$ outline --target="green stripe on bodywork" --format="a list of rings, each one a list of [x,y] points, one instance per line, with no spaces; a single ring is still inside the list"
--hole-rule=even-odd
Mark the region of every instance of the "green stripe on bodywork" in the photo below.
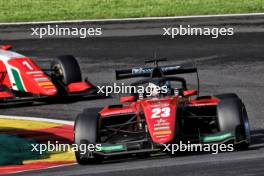
[[[223,133],[221,134],[212,135],[204,136],[202,137],[202,141],[205,142],[210,142],[221,141],[234,136],[233,135],[232,133]]]
[[[122,145],[111,145],[107,146],[102,146],[97,148],[101,151],[103,151],[107,152],[111,151],[126,150],[126,147]]]
[[[16,85],[18,89],[18,90],[22,91],[26,91],[25,90],[23,86],[21,78],[18,72],[19,71],[14,70],[16,69],[11,69],[12,71],[12,73],[14,77],[16,84]]]

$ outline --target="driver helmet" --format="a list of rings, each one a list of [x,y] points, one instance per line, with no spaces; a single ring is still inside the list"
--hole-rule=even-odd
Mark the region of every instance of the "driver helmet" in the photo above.
[[[171,82],[167,80],[164,85],[165,86],[169,89],[171,88]]]
[[[149,95],[149,96],[154,97],[158,96],[160,92],[160,87],[157,85],[153,83],[149,83],[148,85],[149,93],[148,91]]]

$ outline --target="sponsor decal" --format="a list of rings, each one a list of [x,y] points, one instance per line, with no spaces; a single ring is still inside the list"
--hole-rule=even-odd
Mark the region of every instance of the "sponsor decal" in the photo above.
[[[172,133],[172,131],[171,130],[168,130],[164,131],[158,131],[153,133],[153,135],[167,135]]]
[[[49,79],[45,77],[40,77],[39,78],[35,78],[33,79],[40,82],[41,81],[49,81]]]
[[[157,123],[154,123],[154,127],[168,126],[169,126],[169,122],[166,122],[168,121],[161,118],[159,120],[155,121]]]
[[[164,73],[164,70],[166,72],[167,71],[176,70],[182,67],[180,66],[169,66],[167,67],[161,67],[161,69]]]
[[[151,73],[153,69],[154,68],[133,68],[132,70],[132,74],[136,75],[138,74]],[[161,67],[161,69],[164,73],[165,72],[173,70],[176,70],[182,67],[180,66],[169,66],[165,67]]]
[[[40,86],[53,86],[53,83],[49,82],[41,82],[37,84]]]
[[[152,68],[133,68],[132,70],[132,74],[136,74],[134,75],[138,74],[147,73],[152,73],[150,72],[154,69]]]
[[[52,88],[56,88],[53,86],[43,86],[43,88],[48,88],[46,89]]]
[[[166,130],[170,128],[169,126],[163,126],[159,127],[155,127],[154,130],[157,131],[162,130]]]
[[[50,92],[55,92],[57,90],[55,89],[51,89],[46,91]],[[46,88],[55,88],[53,87],[43,87]]]
[[[151,102],[151,107],[155,107],[166,106],[170,106],[170,104],[159,101],[155,102]]]
[[[31,72],[29,72],[25,73],[30,75],[31,74],[42,74],[44,72],[40,71],[29,71]]]
[[[155,137],[160,139],[159,140],[160,142],[168,139],[166,138],[170,136],[171,135],[158,135]]]
[[[34,74],[33,77],[42,77],[44,75],[42,74]]]

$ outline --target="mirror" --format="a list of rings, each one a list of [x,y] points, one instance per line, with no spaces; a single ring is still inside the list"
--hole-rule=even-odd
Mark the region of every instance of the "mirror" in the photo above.
[[[197,95],[198,91],[194,89],[190,90],[187,90],[183,91],[183,95],[186,96],[192,96]]]
[[[122,103],[128,102],[132,102],[135,101],[135,97],[133,96],[123,96],[121,97],[120,97],[119,101]]]

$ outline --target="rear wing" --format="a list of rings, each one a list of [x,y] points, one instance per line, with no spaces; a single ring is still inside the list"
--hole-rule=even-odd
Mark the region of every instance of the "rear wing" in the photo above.
[[[115,71],[117,80],[130,78],[141,77],[150,77],[152,72],[152,70],[156,67],[140,67],[136,68],[120,70],[117,70]],[[162,66],[159,66],[159,67],[164,75],[172,75],[190,73],[195,73],[197,72],[197,68],[192,64],[185,64],[183,65]]]

